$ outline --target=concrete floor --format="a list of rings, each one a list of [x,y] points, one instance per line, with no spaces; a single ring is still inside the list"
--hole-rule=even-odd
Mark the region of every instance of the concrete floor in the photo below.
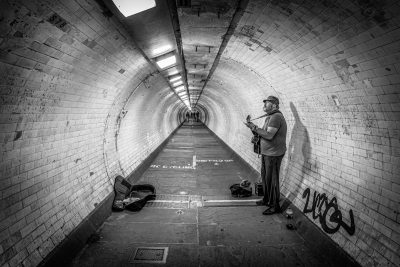
[[[200,123],[185,123],[175,134],[154,161],[152,165],[140,178],[140,182],[154,184],[157,190],[157,200],[149,203],[139,212],[113,212],[89,243],[72,262],[70,266],[251,266],[337,266],[338,262],[334,253],[329,253],[326,247],[313,245],[314,242],[305,240],[296,230],[288,230],[286,224],[292,222],[281,213],[267,216],[261,214],[265,207],[255,206],[255,200],[259,198],[255,196],[238,201],[230,196],[229,186],[234,183],[238,183],[243,179],[248,179],[253,183],[258,179],[258,175],[241,162]],[[133,261],[134,253],[138,247],[169,247],[165,264],[155,263],[137,263]],[[341,261],[340,266],[353,266],[351,261],[345,262]],[[195,169],[192,168],[195,155]]]

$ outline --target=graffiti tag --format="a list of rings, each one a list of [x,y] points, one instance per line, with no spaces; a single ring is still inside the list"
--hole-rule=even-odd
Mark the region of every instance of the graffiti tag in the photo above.
[[[346,230],[349,235],[353,235],[355,232],[355,228],[353,212],[352,210],[349,211],[350,221],[351,221],[350,226],[342,221],[342,213],[339,209],[337,203],[337,199],[334,197],[329,201],[325,193],[320,194],[315,191],[313,195],[313,199],[312,203],[311,208],[308,208],[311,193],[310,188],[306,188],[302,196],[304,198],[306,198],[306,203],[303,212],[308,213],[312,212],[312,216],[314,220],[318,218],[322,228],[327,234],[332,234],[337,232],[341,226]],[[327,224],[327,216],[331,209],[333,211],[328,218],[330,223],[329,227]]]

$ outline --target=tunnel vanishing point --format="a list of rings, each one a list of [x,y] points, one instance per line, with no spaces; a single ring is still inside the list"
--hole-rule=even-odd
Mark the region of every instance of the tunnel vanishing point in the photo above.
[[[0,266],[37,266],[46,259],[94,214],[106,205],[109,213],[101,216],[103,221],[111,212],[109,204],[113,194],[113,184],[116,176],[131,177],[143,168],[148,160],[182,124],[188,111],[198,111],[205,126],[252,168],[260,171],[260,158],[252,151],[251,132],[242,124],[247,115],[262,116],[263,99],[270,95],[280,98],[280,108],[288,123],[287,150],[281,166],[281,194],[330,239],[362,266],[400,266],[400,234],[400,2],[395,0],[155,0],[156,6],[126,18],[111,0],[2,0],[0,8],[0,139],[1,145]]]

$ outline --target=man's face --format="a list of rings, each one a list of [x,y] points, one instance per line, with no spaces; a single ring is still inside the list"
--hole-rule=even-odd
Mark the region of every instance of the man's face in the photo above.
[[[273,103],[269,101],[265,101],[263,109],[265,113],[266,112],[272,111],[273,107]]]

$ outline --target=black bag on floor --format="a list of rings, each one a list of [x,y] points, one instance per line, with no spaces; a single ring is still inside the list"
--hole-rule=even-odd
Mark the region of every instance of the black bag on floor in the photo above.
[[[139,211],[144,207],[148,200],[152,200],[156,198],[156,190],[153,185],[147,184],[143,184],[133,185],[131,184],[121,176],[117,176],[115,180],[114,189],[115,195],[112,207],[113,211],[121,211],[125,209],[132,211]]]
[[[132,211],[138,211],[142,209],[146,204],[148,200],[154,200],[156,197],[155,193],[156,191],[153,185],[147,184],[140,184],[138,185],[133,185],[130,192],[129,196],[126,200],[125,209]]]
[[[249,182],[248,184],[243,182],[239,184],[234,184],[230,186],[230,188],[232,196],[237,197],[248,197],[252,195],[252,189]]]

